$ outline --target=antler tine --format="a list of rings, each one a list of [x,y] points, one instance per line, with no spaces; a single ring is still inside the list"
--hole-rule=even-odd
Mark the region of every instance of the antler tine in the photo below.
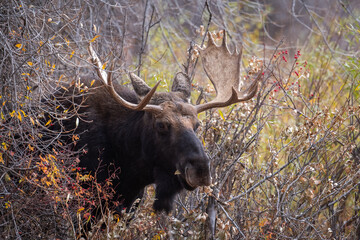
[[[104,84],[112,97],[120,104],[125,107],[132,110],[139,111],[159,112],[163,110],[160,106],[148,104],[151,98],[155,92],[160,82],[159,80],[157,83],[141,101],[140,103],[136,104],[129,102],[123,98],[118,94],[114,88],[112,80],[112,75],[114,64],[112,61],[109,74],[105,73],[107,72],[102,69],[102,64],[99,58],[96,53],[93,49],[90,42],[88,50],[91,56],[91,60],[95,66],[98,75],[100,79]]]
[[[239,54],[235,48],[234,53],[230,53],[227,46],[225,29],[224,31],[223,42],[219,47],[215,42],[210,33],[208,35],[208,46],[204,49],[199,50],[205,72],[214,86],[217,94],[215,98],[210,102],[198,105],[196,107],[198,113],[212,108],[225,107],[237,102],[246,101],[254,97],[257,91],[258,83],[262,75],[259,74],[255,81],[253,81],[249,87],[245,90],[240,91],[240,67],[242,52],[242,47]]]

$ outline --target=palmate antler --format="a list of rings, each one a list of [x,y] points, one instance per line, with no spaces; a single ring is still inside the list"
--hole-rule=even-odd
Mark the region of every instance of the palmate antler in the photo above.
[[[232,55],[229,51],[226,42],[226,34],[224,30],[224,38],[221,46],[217,46],[209,32],[208,46],[204,49],[199,49],[202,60],[204,70],[214,86],[217,94],[215,98],[210,102],[194,106],[197,112],[199,113],[212,108],[226,107],[232,104],[248,100],[255,96],[258,87],[258,83],[262,76],[261,71],[255,80],[248,86],[240,86],[240,74],[241,52],[237,54],[236,50]],[[151,98],[154,94],[160,82],[160,81],[152,88],[148,87],[145,82],[134,74],[130,73],[130,79],[131,79],[136,92],[141,95],[141,102],[137,104],[129,102],[122,98],[114,89],[111,76],[112,70],[108,74],[102,69],[102,65],[97,55],[93,49],[90,42],[89,48],[89,52],[92,58],[91,59],[96,68],[97,74],[106,87],[113,98],[123,106],[129,109],[137,111],[146,111],[156,113],[160,112],[164,109],[158,105],[149,104]],[[190,84],[186,87],[180,86],[176,87],[179,84],[175,84],[175,88],[173,91],[183,92],[185,97],[190,97]],[[176,82],[182,81],[178,74],[175,77]],[[241,85],[246,85],[243,81]],[[146,85],[145,88],[141,85]]]
[[[208,37],[208,46],[204,49],[199,49],[200,54],[205,72],[214,86],[216,91],[217,95],[212,101],[195,106],[198,113],[199,113],[212,108],[225,107],[238,102],[246,101],[254,97],[257,91],[258,83],[262,75],[260,72],[255,81],[254,80],[248,88],[240,91],[240,68],[242,49],[238,54],[236,49],[232,55],[229,51],[226,42],[226,34],[224,30],[223,42],[221,46],[217,46],[213,38],[209,32]]]

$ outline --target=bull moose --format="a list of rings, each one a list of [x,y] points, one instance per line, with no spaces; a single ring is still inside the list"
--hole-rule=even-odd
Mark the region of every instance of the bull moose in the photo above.
[[[156,199],[153,206],[155,211],[171,212],[174,197],[182,190],[193,190],[200,186],[206,186],[211,185],[210,162],[199,139],[196,135],[196,130],[199,125],[198,113],[214,108],[225,107],[235,103],[251,99],[256,93],[260,76],[240,90],[240,69],[241,53],[230,53],[227,46],[225,33],[221,46],[216,45],[210,33],[207,47],[199,50],[204,70],[215,88],[217,95],[212,101],[197,105],[190,104],[191,84],[186,74],[180,72],[176,74],[172,85],[171,92],[155,92],[159,82],[151,89],[143,80],[134,74],[130,73],[130,78],[134,91],[112,82],[111,70],[108,74],[101,68],[102,64],[90,44],[89,51],[99,77],[95,84],[89,87],[89,95],[81,105],[79,112],[85,114],[86,121],[80,122],[76,131],[82,133],[76,147],[86,149],[87,153],[80,156],[80,167],[85,167],[88,172],[96,173],[97,182],[103,182],[113,173],[117,170],[117,176],[112,180],[112,185],[116,193],[113,200],[123,208],[129,209],[135,200],[142,192],[147,185],[155,183],[156,189]]]

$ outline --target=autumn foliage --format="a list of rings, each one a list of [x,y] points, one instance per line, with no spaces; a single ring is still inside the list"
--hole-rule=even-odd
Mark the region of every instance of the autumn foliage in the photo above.
[[[81,236],[96,239],[354,239],[360,238],[360,137],[360,80],[359,43],[360,39],[359,8],[357,3],[332,2],[327,6],[336,9],[332,14],[324,14],[304,1],[296,1],[291,17],[302,22],[298,39],[288,38],[286,28],[280,37],[270,26],[274,6],[250,1],[215,3],[208,1],[182,5],[187,1],[143,1],[136,7],[124,1],[109,3],[94,1],[55,1],[8,1],[0,7],[0,239],[75,239]],[[63,120],[75,117],[77,125],[82,124],[83,118],[77,111],[80,106],[65,108],[53,97],[58,89],[74,89],[68,101],[78,98],[86,98],[87,88],[81,83],[81,75],[95,74],[86,49],[91,41],[103,62],[102,68],[109,71],[108,62],[115,61],[114,75],[121,84],[128,85],[125,71],[134,71],[143,76],[150,85],[160,80],[162,90],[167,91],[174,74],[181,70],[191,76],[193,89],[192,102],[209,101],[214,95],[214,91],[199,63],[197,48],[206,45],[206,33],[210,31],[219,43],[223,38],[221,29],[228,30],[230,51],[243,47],[241,78],[252,78],[262,71],[263,78],[256,96],[250,101],[221,109],[208,111],[198,116],[202,123],[198,133],[212,164],[213,186],[182,193],[176,200],[175,210],[169,215],[153,213],[154,188],[150,185],[134,211],[117,213],[108,207],[113,191],[112,176],[103,184],[96,183],[94,176],[78,167],[80,153],[72,150],[82,136],[61,128]],[[300,36],[303,31],[310,31],[307,37]],[[300,17],[300,13],[307,16],[307,20]],[[89,222],[92,230],[85,228]]]

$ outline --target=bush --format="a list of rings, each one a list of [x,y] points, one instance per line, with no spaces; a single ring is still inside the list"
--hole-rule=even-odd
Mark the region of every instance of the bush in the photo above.
[[[55,1],[38,1],[6,2],[0,8],[1,59],[0,129],[0,238],[5,239],[69,239],[78,237],[82,234],[93,239],[274,239],[354,239],[360,237],[359,194],[360,155],[359,140],[359,85],[360,63],[357,50],[359,46],[359,19],[355,18],[358,10],[356,3],[328,3],[335,11],[326,15],[313,6],[298,1],[291,10],[293,20],[301,23],[312,33],[307,39],[287,40],[272,39],[279,36],[269,31],[275,6],[255,4],[251,1],[215,3],[210,2],[186,4],[186,1],[162,2],[145,1],[136,6],[123,1],[108,3],[93,1]],[[161,90],[166,92],[173,75],[181,69],[192,77],[194,102],[207,101],[213,97],[214,89],[209,85],[196,57],[195,44],[202,46],[206,43],[206,31],[212,31],[220,42],[222,36],[217,31],[224,28],[229,32],[229,44],[232,51],[241,42],[243,46],[242,78],[253,78],[259,71],[265,74],[257,96],[248,102],[234,105],[227,108],[209,111],[199,116],[203,123],[198,133],[212,162],[213,185],[190,192],[184,192],[177,198],[175,210],[169,215],[154,213],[151,206],[155,196],[153,186],[147,188],[139,207],[128,213],[124,211],[121,217],[108,207],[112,192],[111,179],[104,184],[97,183],[91,175],[84,174],[78,166],[78,153],[71,149],[82,136],[63,131],[62,120],[75,116],[82,123],[75,104],[65,109],[55,97],[58,89],[75,89],[72,97],[86,97],[87,91],[79,76],[95,72],[88,60],[87,46],[91,41],[104,62],[115,61],[115,77],[124,85],[128,84],[124,72],[135,69],[151,84],[162,78]],[[92,230],[84,233],[84,224],[92,222]],[[98,205],[103,206],[97,217],[93,216]],[[299,17],[300,13],[307,16],[307,21]]]

